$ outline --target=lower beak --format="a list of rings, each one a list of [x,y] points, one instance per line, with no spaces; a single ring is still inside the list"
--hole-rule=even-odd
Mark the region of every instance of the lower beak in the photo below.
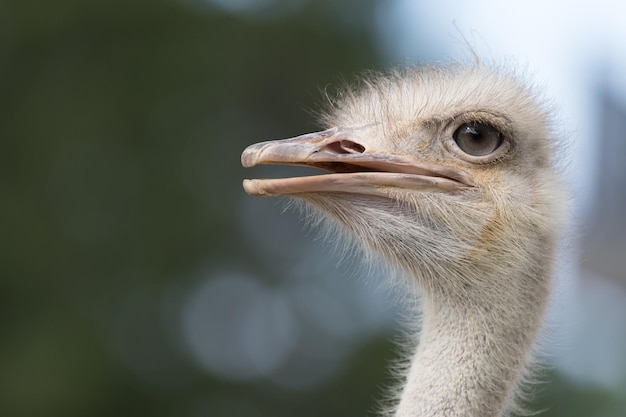
[[[250,167],[261,164],[310,166],[328,170],[331,174],[275,179],[244,179],[243,186],[248,195],[267,196],[309,193],[340,192],[383,196],[388,197],[391,188],[424,191],[428,190],[451,191],[474,185],[471,177],[463,171],[421,161],[411,156],[395,154],[374,150],[369,143],[368,136],[372,134],[373,125],[348,128],[335,128],[288,139],[257,143],[245,149],[241,157],[243,167]]]

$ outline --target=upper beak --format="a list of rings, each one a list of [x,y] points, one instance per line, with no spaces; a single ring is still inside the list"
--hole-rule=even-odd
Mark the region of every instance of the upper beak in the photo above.
[[[276,179],[262,179],[244,180],[243,187],[247,193],[258,196],[324,192],[340,192],[388,196],[385,191],[391,187],[407,189],[424,190],[434,189],[449,191],[474,185],[471,176],[460,170],[424,162],[411,156],[394,154],[374,149],[374,125],[368,125],[359,127],[341,128],[334,128],[289,139],[263,142],[252,145],[245,149],[241,156],[242,166],[251,167],[259,164],[302,165],[325,169],[334,173],[323,175]]]

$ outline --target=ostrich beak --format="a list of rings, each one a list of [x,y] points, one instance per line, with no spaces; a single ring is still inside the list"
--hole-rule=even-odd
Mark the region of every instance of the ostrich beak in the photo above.
[[[308,166],[328,170],[331,174],[275,179],[247,179],[243,181],[243,187],[248,194],[258,196],[271,196],[306,193],[337,192],[376,195],[388,197],[389,187],[402,189],[452,191],[465,187],[472,187],[474,183],[470,175],[460,170],[425,162],[408,155],[394,154],[374,149],[372,137],[373,124],[360,127],[333,128],[288,139],[257,143],[246,148],[242,154],[241,159],[243,167],[251,167],[262,164]]]

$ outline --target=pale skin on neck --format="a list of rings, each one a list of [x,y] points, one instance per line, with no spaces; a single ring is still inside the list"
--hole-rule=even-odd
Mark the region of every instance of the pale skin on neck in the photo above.
[[[516,403],[519,385],[532,369],[532,347],[543,322],[543,315],[549,300],[554,246],[553,237],[536,234],[532,242],[525,245],[526,254],[519,254],[518,263],[505,265],[506,253],[492,259],[493,267],[480,266],[480,262],[490,263],[490,259],[474,256],[475,268],[455,271],[463,276],[429,277],[430,281],[477,283],[473,286],[458,287],[422,285],[419,290],[421,297],[421,329],[417,348],[410,359],[410,365],[406,373],[406,380],[398,401],[394,416],[399,417],[431,416],[436,417],[497,417],[522,407]],[[508,226],[531,239],[533,232],[525,230],[511,221]],[[419,284],[424,281],[418,271],[407,273]],[[473,275],[479,271],[486,273],[479,279]]]
[[[514,313],[461,303],[453,304],[423,298],[423,325],[418,346],[410,362],[405,384],[394,415],[398,417],[437,416],[496,417],[508,406],[517,382],[524,369],[531,346],[540,323],[540,310],[535,303],[543,304],[546,300],[509,300],[517,305]],[[504,346],[502,341],[507,341],[508,345]],[[521,307],[526,303],[526,308]]]
[[[348,91],[324,120],[332,129],[287,140],[266,142],[250,146],[242,156],[242,165],[273,164],[308,165],[335,172],[321,176],[244,181],[244,187],[251,196],[285,195],[302,199],[341,232],[407,279],[407,299],[421,297],[422,327],[416,349],[408,359],[404,385],[399,389],[395,408],[390,414],[400,417],[498,417],[515,408],[518,388],[531,360],[533,343],[540,328],[549,293],[556,236],[564,216],[562,191],[551,162],[552,142],[545,111],[530,92],[516,77],[483,67],[459,65],[441,68],[412,69],[369,81],[361,92]],[[466,147],[475,137],[483,141]]]

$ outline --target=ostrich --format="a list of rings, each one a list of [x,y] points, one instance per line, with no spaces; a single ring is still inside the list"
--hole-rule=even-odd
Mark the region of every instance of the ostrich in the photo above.
[[[496,417],[515,411],[522,384],[531,367],[533,347],[549,296],[555,248],[564,213],[562,188],[552,160],[556,148],[546,106],[515,72],[478,63],[399,69],[388,75],[367,76],[356,88],[346,88],[331,104],[331,109],[321,117],[328,129],[288,139],[258,143],[248,147],[241,156],[244,168],[262,164],[302,165],[328,170],[327,174],[279,179],[245,179],[242,185],[247,193],[256,196],[289,196],[300,200],[363,249],[365,253],[385,262],[395,282],[404,282],[408,300],[419,300],[419,344],[407,358],[404,382],[398,391],[393,413],[397,417],[433,416]]]

